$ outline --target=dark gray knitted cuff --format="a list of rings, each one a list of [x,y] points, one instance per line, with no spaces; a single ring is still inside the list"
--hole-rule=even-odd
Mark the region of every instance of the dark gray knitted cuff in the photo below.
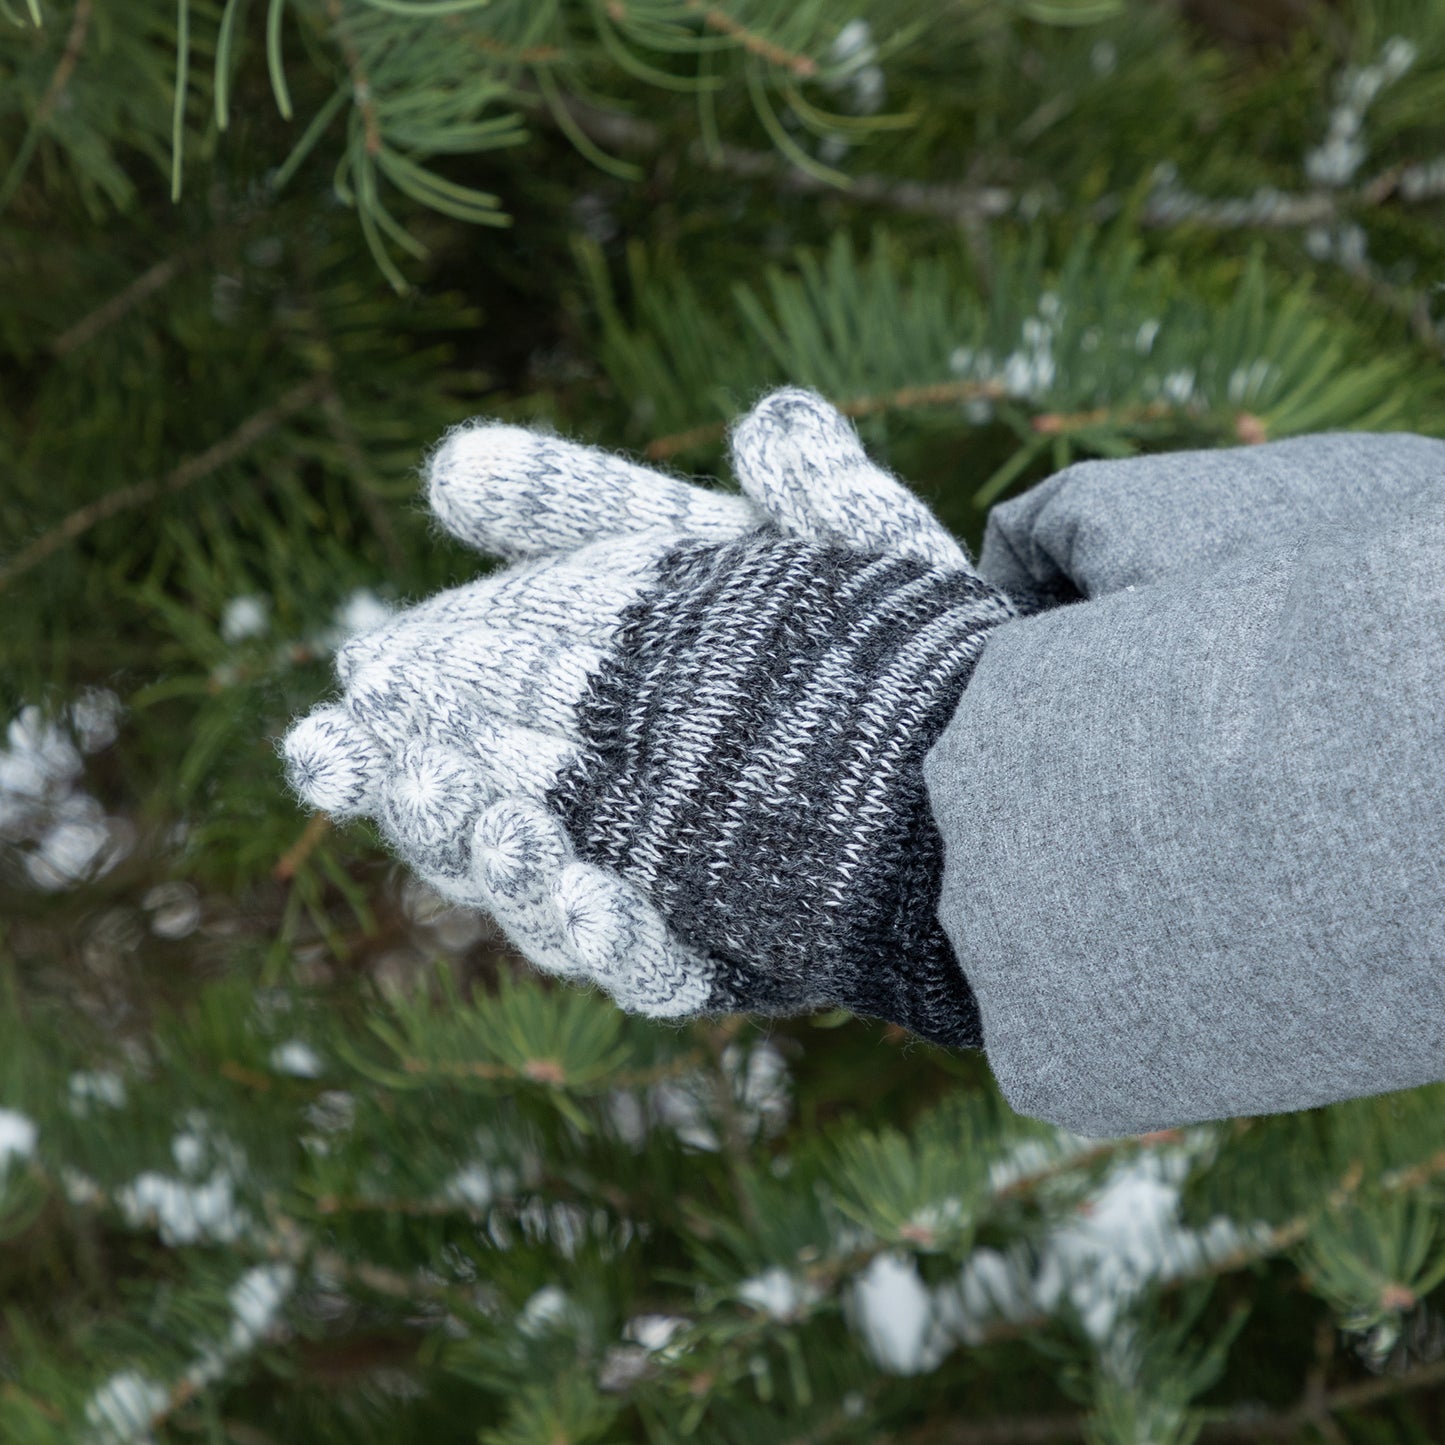
[[[640,887],[680,937],[722,964],[711,1008],[781,1015],[834,1006],[899,1023],[920,1036],[953,1047],[981,1047],[977,1006],[937,919],[943,852],[923,783],[922,759],[945,728],[992,627],[1018,614],[1009,599],[971,572],[945,569],[895,554],[862,553],[760,530],[728,544],[684,544],[666,557],[656,586],[625,613],[613,652],[593,679],[578,716],[584,747],[548,797],[584,860],[614,869]]]

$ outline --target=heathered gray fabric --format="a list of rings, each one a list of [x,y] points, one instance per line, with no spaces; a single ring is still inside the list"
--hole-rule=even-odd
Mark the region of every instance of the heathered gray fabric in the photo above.
[[[947,729],[924,763],[925,781],[946,848],[940,918],[980,1005],[986,1053],[1002,1091],[1016,1110],[1101,1138],[1219,1118],[1288,1111],[1445,1079],[1445,444],[1416,437],[1336,435],[1243,450],[1076,466],[994,510],[979,567],[999,587],[1082,592],[1087,599],[995,628]]]
[[[1071,466],[990,510],[978,563],[979,572],[1004,591],[1075,594],[1090,598],[1217,565],[1255,547],[1276,545],[1323,521],[1362,530],[1376,518],[1380,503],[1394,504],[1418,487],[1445,478],[1445,441],[1409,434],[1323,433],[1257,446],[1160,454],[1119,461],[1089,461]]]

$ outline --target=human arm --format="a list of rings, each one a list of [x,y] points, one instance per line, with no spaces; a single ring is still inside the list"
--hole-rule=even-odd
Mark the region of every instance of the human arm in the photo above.
[[[1087,1135],[1116,1136],[1233,1115],[1288,1111],[1445,1079],[1445,466],[1431,470],[1445,447],[1425,438],[1300,439],[1340,469],[1314,471],[1322,506],[1311,520],[1305,474],[1296,473],[1288,507],[1270,490],[1251,522],[1249,486],[1262,469],[1231,477],[1219,461],[1205,491],[1231,503],[1234,531],[1186,488],[1210,469],[1207,456],[1154,501],[1189,538],[1155,533],[1129,509],[1149,487],[1144,461],[1110,464],[1112,486],[1007,506],[1066,565],[1092,600],[1016,620],[995,633],[924,773],[946,850],[940,917],[979,1002],[988,1062],[1013,1107]],[[992,581],[1008,584],[997,543],[980,558]],[[1056,563],[1040,562],[1034,577],[1066,575]]]

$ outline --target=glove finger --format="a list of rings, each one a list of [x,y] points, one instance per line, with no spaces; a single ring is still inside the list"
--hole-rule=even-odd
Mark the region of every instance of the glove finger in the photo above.
[[[428,639],[406,656],[381,658],[359,669],[352,677],[346,693],[346,709],[356,721],[371,729],[382,742],[396,749],[419,733],[457,743],[483,715],[572,743],[579,741],[577,711],[591,677],[598,669],[604,655],[602,649],[569,645],[541,636],[476,629],[447,640]]]
[[[320,707],[294,725],[283,738],[281,747],[290,786],[309,806],[337,817],[357,816],[375,810],[386,760],[375,737],[337,704]]]
[[[564,634],[569,639],[606,643],[615,631],[618,615],[653,582],[661,556],[684,538],[678,532],[657,530],[594,544],[563,555],[525,562],[438,594],[399,613],[388,623],[347,640],[336,652],[335,669],[339,681],[346,687],[359,669],[376,659],[407,656],[431,633],[440,639],[480,626]]]
[[[710,999],[712,965],[674,940],[664,920],[636,889],[612,872],[577,861],[571,840],[554,814],[526,799],[504,798],[484,810],[476,829],[476,873],[494,915],[528,958],[552,972],[591,978],[601,984],[623,1008],[657,1017],[672,1017],[694,1013]]]
[[[519,952],[542,971],[574,979],[591,979],[591,968],[571,949],[549,895],[551,882],[573,857],[572,845],[556,818],[536,803],[508,796],[486,807],[478,820],[474,837],[474,873],[484,904]]]
[[[936,565],[973,570],[966,552],[918,497],[869,459],[851,422],[819,395],[801,388],[785,388],[771,393],[736,424],[730,436],[731,461],[741,487],[783,531],[860,550],[897,552]]]
[[[578,861],[567,864],[557,875],[550,894],[565,936],[572,949],[624,1009],[652,1017],[673,1018],[695,1014],[706,1008],[713,996],[716,965],[704,955],[685,947],[673,936],[665,921],[635,887],[613,871]]]
[[[540,971],[577,982],[593,982],[589,969],[570,952],[544,882],[539,884],[532,870],[546,867],[549,879],[570,855],[570,845],[562,838],[563,853],[547,852],[548,836],[518,838],[513,820],[502,822],[500,839],[488,834],[497,832],[496,820],[516,807],[511,799],[484,806],[471,836],[471,871],[459,873],[451,860],[445,860],[444,871],[432,871],[436,858],[430,847],[418,847],[412,833],[398,834],[395,816],[383,825],[395,849],[421,880],[455,904],[487,913],[502,927],[512,948]]]
[[[685,538],[673,531],[654,531],[593,544],[561,558],[529,564],[457,589],[413,608],[389,626],[348,643],[338,656],[337,669],[346,686],[348,711],[388,741],[427,728],[450,735],[466,730],[452,721],[482,711],[512,723],[577,741],[577,707],[607,653],[623,611],[652,583],[663,555]]]
[[[475,421],[451,428],[425,461],[423,469],[430,506],[443,527],[460,540],[486,554],[512,559],[573,548],[596,539],[664,525],[704,540],[727,541],[758,525],[754,510],[747,499],[704,489],[605,451],[534,430],[500,423]]]
[[[418,696],[425,702],[425,694],[414,690],[390,699],[384,709],[373,707],[363,698],[363,713],[385,717],[378,734],[393,759],[411,746],[433,747],[465,761],[488,796],[511,794],[542,800],[577,754],[576,744],[557,734],[519,726],[486,711],[472,698],[436,699],[430,708],[418,703]]]
[[[464,901],[472,894],[472,840],[477,817],[494,796],[489,780],[476,764],[464,755],[443,747],[415,742],[401,748],[381,785],[378,817],[386,837],[409,864],[429,882],[440,883],[445,894],[456,901]]]

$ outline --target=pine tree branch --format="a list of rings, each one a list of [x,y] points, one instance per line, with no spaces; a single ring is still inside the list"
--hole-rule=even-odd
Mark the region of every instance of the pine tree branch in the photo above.
[[[927,215],[963,224],[974,224],[1008,215],[1016,210],[1020,198],[1007,187],[904,180],[874,173],[850,174],[846,188],[799,168],[780,155],[726,144],[711,149],[696,139],[685,149],[689,161],[743,179],[773,179],[784,192],[840,195],[907,214]],[[1146,198],[1137,218],[1145,229],[1166,229],[1185,224],[1231,231],[1252,226],[1278,231],[1331,225],[1359,206],[1371,210],[1393,199],[1404,204],[1439,199],[1430,186],[1408,191],[1399,182],[1413,167],[1402,163],[1349,190],[1268,191],[1251,198],[1208,198],[1180,190],[1160,190]],[[597,143],[621,150],[657,151],[665,144],[665,133],[660,126],[569,98],[566,104],[570,119]],[[1120,200],[1111,194],[1097,201],[1085,211],[1090,220],[1103,223],[1118,214]]]
[[[518,64],[537,65],[562,61],[567,58],[566,50],[556,45],[544,45],[517,47],[507,45],[491,37],[477,34],[473,31],[463,31],[464,43],[490,58]],[[447,16],[446,21],[449,26],[458,27],[458,19],[454,16]]]
[[[1303,1239],[1318,1216],[1340,1208],[1356,1195],[1365,1177],[1362,1163],[1353,1161],[1316,1211],[1300,1215],[1271,1231],[1263,1240],[1230,1252],[1193,1271],[1185,1271],[1157,1282],[1161,1293],[1246,1267],[1277,1254]],[[932,1427],[892,1439],[892,1445],[1006,1445],[1083,1438],[1086,1416],[1058,1415],[1030,1419]],[[844,1281],[857,1275],[877,1257],[896,1247],[893,1240],[880,1239],[839,1256],[803,1263],[798,1273],[824,1297],[830,1296]],[[1253,1406],[1205,1418],[1205,1430],[1219,1430],[1242,1439],[1288,1436],[1312,1420],[1297,1407],[1279,1416],[1266,1416]],[[1180,1138],[1178,1130],[1162,1130],[1149,1135],[1105,1141],[1079,1155],[1004,1186],[994,1194],[999,1199],[1141,1143],[1151,1148]],[[1011,1319],[998,1319],[981,1327],[968,1344],[975,1349],[1019,1339],[1048,1326],[1052,1316],[1041,1311]],[[1397,1382],[1373,1381],[1335,1391],[1325,1397],[1325,1407],[1334,1412],[1386,1397]],[[1400,1192],[1406,1179],[1416,1188],[1445,1170],[1444,1151],[1419,1165],[1376,1181],[1383,1192]],[[1407,1377],[1422,1387],[1445,1379],[1445,1363]],[[730,1347],[745,1350],[753,1348],[753,1331],[744,1331],[730,1339]],[[762,1314],[757,1323],[757,1334],[773,1328],[772,1317]],[[1314,1399],[1307,1408],[1319,1408]]]
[[[71,26],[61,58],[33,117],[33,124],[39,128],[46,123],[58,104],[78,64],[88,36],[92,10],[92,0],[77,0]]]
[[[0,184],[0,210],[6,205],[18,187],[45,127],[67,88],[85,47],[92,13],[92,0],[77,0],[72,22],[61,57],[33,116],[9,170]]]
[[[425,1077],[448,1078],[468,1078],[502,1082],[546,1083],[565,1088],[568,1081],[553,1059],[531,1060],[520,1068],[509,1065],[475,1060],[440,1062],[405,1056],[398,1061],[405,1072]],[[684,1075],[704,1061],[706,1056],[700,1048],[692,1048],[660,1064],[637,1070],[621,1070],[609,1076],[610,1082],[619,1088],[644,1086]]]
[[[865,395],[832,403],[847,416],[859,417],[891,410],[906,410],[930,406],[951,405],[977,399],[1000,400],[1007,396],[1007,390],[1001,382],[968,380],[905,387],[889,393]],[[720,440],[726,434],[727,422],[703,424],[685,431],[654,439],[644,448],[644,454],[651,460],[665,459],[695,447]]]
[[[788,70],[802,78],[812,77],[817,72],[816,62],[810,57],[790,51],[751,30],[731,16],[719,6],[702,0],[686,0],[687,8],[701,17],[706,27],[737,41],[742,48],[770,64]],[[611,0],[608,8],[621,20],[624,10],[622,0]]]
[[[576,1180],[545,1173],[529,1184],[529,1188],[521,1193],[500,1193],[492,1196],[485,1205],[479,1207],[455,1198],[419,1198],[400,1196],[357,1196],[330,1194],[315,1196],[311,1205],[322,1216],[343,1216],[355,1214],[391,1214],[412,1218],[461,1218],[484,1223],[493,1210],[521,1210],[535,1195],[536,1190],[545,1190],[550,1196],[585,1205],[594,1195],[602,1198],[621,1215],[635,1214],[636,1201],[615,1185],[595,1179],[587,1179],[585,1191]]]
[[[1039,413],[1032,418],[1030,425],[1035,432],[1046,435],[1059,435],[1104,425],[1130,424],[1165,419],[1174,415],[1179,409],[1167,402],[1157,401],[1151,403],[1118,408],[1104,407],[1077,413]]]
[[[163,288],[209,248],[214,238],[207,238],[204,242],[158,262],[143,273],[109,300],[69,327],[50,343],[50,351],[56,358],[62,358],[86,344],[102,331],[114,324],[143,301]]]
[[[1314,1427],[1328,1442],[1345,1439],[1333,1417],[1408,1393],[1445,1384],[1445,1360],[1425,1364],[1401,1376],[1366,1381],[1326,1391],[1314,1390],[1292,1408],[1272,1414],[1252,1405],[1200,1412],[1203,1436],[1221,1441],[1238,1440],[1297,1439],[1302,1431]],[[1051,1441],[1084,1440],[1091,1419],[1086,1414],[1057,1414],[960,1423],[928,1424],[906,1434],[881,1437],[877,1445],[1051,1445]]]
[[[252,415],[228,436],[198,455],[186,460],[167,475],[123,487],[71,513],[62,522],[27,545],[0,566],[0,590],[97,525],[122,512],[183,491],[238,458],[294,414],[322,399],[327,385],[326,376],[315,376],[295,387],[270,406]]]
[[[1001,188],[964,186],[903,180],[875,174],[851,175],[846,192],[830,181],[799,168],[775,152],[751,150],[727,144],[710,150],[700,139],[688,144],[686,158],[698,165],[743,179],[773,179],[786,192],[844,194],[856,200],[881,204],[903,212],[934,215],[947,220],[960,221],[987,219],[1008,213],[1016,203],[1011,192]],[[655,124],[603,109],[569,97],[565,102],[569,117],[588,137],[604,147],[637,151],[657,151],[664,143],[664,130]]]
[[[890,410],[908,410],[937,405],[955,405],[973,399],[1003,400],[1009,393],[1000,382],[964,381],[915,386],[888,393],[864,396],[832,403],[844,414],[857,417]],[[1198,411],[1160,401],[1070,413],[1045,412],[1034,415],[1029,424],[1040,435],[1063,435],[1105,426],[1140,425],[1182,416],[1197,417]],[[691,449],[716,442],[726,434],[727,423],[708,423],[652,440],[644,449],[644,455],[653,460],[664,460]],[[1269,439],[1263,421],[1252,413],[1240,412],[1233,416],[1233,435],[1244,444],[1259,444]]]
[[[281,883],[290,881],[329,832],[332,825],[329,816],[323,813],[316,813],[309,820],[300,836],[277,861],[272,870],[272,878]]]
[[[341,0],[327,0],[327,9],[339,45],[351,76],[353,97],[362,117],[366,152],[372,156],[379,154],[383,143],[378,111],[369,78],[362,66],[359,49],[347,30]]]

